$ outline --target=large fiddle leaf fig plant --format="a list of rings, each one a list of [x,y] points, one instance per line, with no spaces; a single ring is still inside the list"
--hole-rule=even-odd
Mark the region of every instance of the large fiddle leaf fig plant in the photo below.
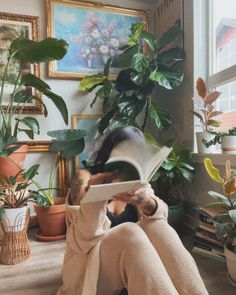
[[[113,81],[109,79],[109,71],[113,61],[109,59],[106,64],[103,73],[85,77],[80,83],[80,90],[90,91],[96,90],[94,99],[91,105],[92,106],[98,98],[103,100],[103,111],[104,115],[100,121],[98,128],[100,133],[103,133],[106,128],[112,123],[117,122],[124,125],[132,125],[144,130],[147,122],[148,117],[151,118],[159,129],[169,127],[171,121],[171,117],[168,111],[162,107],[156,102],[151,102],[151,96],[156,85],[163,87],[170,90],[180,85],[183,79],[183,73],[176,69],[176,64],[184,59],[184,50],[177,47],[171,48],[170,46],[176,41],[182,37],[182,30],[178,27],[172,27],[157,41],[153,35],[144,29],[144,23],[137,23],[132,25],[128,43],[124,50],[118,59],[118,63],[121,69],[116,79]],[[144,111],[144,120],[140,123],[137,119],[138,115]]]
[[[25,132],[29,138],[33,139],[35,134],[39,134],[40,128],[38,121],[35,117],[25,116],[22,117],[22,112],[25,105],[26,104],[32,101],[39,101],[43,104],[44,110],[44,116],[48,115],[46,106],[42,101],[40,97],[35,94],[29,97],[26,93],[26,87],[32,87],[52,101],[61,114],[65,123],[68,124],[68,111],[65,103],[62,97],[56,94],[51,90],[50,86],[32,73],[27,73],[25,74],[23,70],[27,64],[41,63],[56,60],[62,59],[67,52],[68,48],[68,43],[64,40],[60,40],[53,38],[47,38],[38,42],[23,38],[16,38],[11,44],[8,53],[7,62],[5,66],[2,78],[0,82],[0,150],[0,156],[6,157],[16,150],[20,146],[17,144],[19,132]],[[16,77],[14,81],[14,86],[7,106],[3,106],[3,99],[6,80],[9,73],[9,68],[13,66],[16,70]],[[14,115],[14,108],[18,108],[18,114]]]

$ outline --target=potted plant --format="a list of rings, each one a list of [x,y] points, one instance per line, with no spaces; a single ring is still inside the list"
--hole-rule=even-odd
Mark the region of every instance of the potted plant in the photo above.
[[[221,207],[225,209],[225,213],[220,214],[213,217],[213,218],[216,223],[216,235],[224,239],[224,254],[226,258],[227,267],[228,271],[228,277],[230,282],[236,287],[236,193],[236,170],[231,168],[230,160],[227,160],[225,164],[225,174],[223,178],[221,177],[218,169],[212,165],[211,159],[206,158],[204,161],[205,167],[211,179],[218,183],[222,186],[223,194],[213,191],[209,191],[209,193],[216,201],[212,203],[205,206],[207,208]]]
[[[34,134],[39,134],[40,130],[39,124],[36,118],[28,116],[22,116],[22,112],[25,104],[33,100],[42,102],[41,98],[35,94],[30,96],[26,95],[27,90],[30,86],[51,100],[60,112],[65,123],[68,124],[68,113],[66,105],[62,97],[52,92],[50,86],[36,76],[23,70],[27,64],[30,64],[46,62],[63,58],[67,51],[68,45],[65,40],[60,40],[53,38],[47,38],[38,42],[23,38],[18,38],[13,40],[9,48],[7,62],[5,66],[1,83],[0,94],[0,165],[2,173],[5,166],[6,166],[5,175],[9,176],[14,175],[22,168],[22,164],[24,159],[24,155],[15,159],[13,156],[14,152],[20,154],[18,139],[19,132],[24,132],[30,139],[34,139]],[[17,74],[15,78],[14,87],[7,106],[3,106],[3,102],[4,90],[6,82],[6,78],[8,74],[8,70],[10,66],[16,68]],[[44,116],[49,115],[45,104],[43,104],[44,110]],[[11,172],[10,167],[15,168],[15,172]],[[18,114],[14,114],[14,109],[17,108]],[[9,162],[9,156],[11,157]]]
[[[182,30],[178,27],[172,27],[157,41],[152,34],[144,30],[144,23],[137,23],[132,25],[131,30],[127,45],[122,53],[118,58],[118,65],[122,68],[114,81],[109,80],[109,70],[112,63],[111,59],[108,60],[104,68],[104,72],[96,75],[88,76],[81,80],[79,88],[84,91],[92,91],[96,89],[95,95],[91,108],[99,97],[103,102],[103,111],[104,115],[100,121],[98,128],[100,133],[104,133],[105,128],[119,124],[126,125],[132,125],[145,130],[148,117],[153,121],[158,129],[170,127],[171,116],[168,111],[155,102],[151,102],[151,96],[156,85],[163,87],[170,90],[180,85],[183,79],[183,73],[177,70],[176,65],[184,59],[185,54],[183,49],[177,47],[169,48],[174,42],[182,37]],[[143,122],[138,121],[138,115],[143,112],[144,114]]]
[[[221,134],[221,147],[223,152],[226,153],[231,153],[231,154],[236,152],[236,127],[235,127],[233,128],[232,128],[227,132]]]
[[[200,121],[200,126],[203,130],[200,132],[196,132],[198,152],[201,153],[207,153],[216,152],[216,146],[214,143],[216,143],[218,138],[215,133],[214,135],[215,128],[220,126],[220,121],[217,121],[215,117],[221,114],[223,112],[214,111],[214,106],[213,104],[220,95],[221,93],[217,91],[207,92],[205,81],[199,76],[196,83],[196,87],[198,96],[193,98],[195,107],[198,111],[191,111]]]
[[[27,204],[31,197],[27,190],[32,183],[34,177],[37,173],[39,165],[35,165],[27,170],[22,170],[14,176],[7,177],[4,175],[0,175],[0,220],[3,231],[2,247],[0,257],[1,262],[7,264],[12,264],[19,263],[29,257],[30,253],[26,231],[27,229],[29,214],[29,208]]]
[[[65,214],[65,208],[66,210],[65,202],[65,198],[60,196],[55,197],[55,191],[59,191],[59,189],[55,187],[55,177],[59,164],[60,159],[60,155],[57,155],[55,161],[52,166],[49,177],[48,187],[44,188],[38,181],[33,180],[33,184],[36,186],[37,190],[30,190],[30,197],[35,201],[34,207],[40,227],[40,231],[36,235],[37,239],[43,241],[53,241],[63,239],[65,238],[66,231]]]
[[[188,149],[186,145],[182,144],[178,144],[176,140],[171,140],[164,145],[166,145],[173,148],[172,152],[166,160],[158,170],[152,179],[151,182],[156,194],[161,198],[168,204],[169,210],[168,222],[177,229],[179,229],[182,222],[184,209],[183,206],[183,200],[184,198],[183,193],[184,187],[187,182],[191,183],[194,179],[195,170],[191,163],[191,156]]]

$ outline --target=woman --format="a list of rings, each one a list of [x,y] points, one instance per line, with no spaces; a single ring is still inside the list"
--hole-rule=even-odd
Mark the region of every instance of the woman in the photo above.
[[[172,295],[176,294],[187,295],[204,295],[208,294],[192,257],[183,245],[173,228],[168,225],[167,220],[168,208],[166,204],[156,196],[149,184],[133,193],[116,195],[108,205],[106,201],[83,204],[79,205],[80,201],[84,196],[89,185],[97,183],[116,181],[119,172],[102,173],[104,165],[119,143],[125,140],[136,141],[138,145],[144,141],[143,133],[134,127],[117,127],[105,139],[96,157],[95,164],[91,170],[82,170],[73,180],[67,215],[68,226],[67,241],[67,247],[64,260],[63,275],[63,284],[59,290],[57,295],[118,295],[125,286],[129,295]],[[111,221],[115,226],[111,228]]]

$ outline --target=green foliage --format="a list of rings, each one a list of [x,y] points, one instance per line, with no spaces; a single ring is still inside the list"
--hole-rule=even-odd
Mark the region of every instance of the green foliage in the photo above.
[[[68,45],[65,40],[60,40],[53,38],[47,38],[38,42],[23,38],[16,38],[11,44],[8,54],[8,60],[6,65],[5,65],[3,77],[1,82],[0,103],[0,156],[7,156],[13,152],[12,145],[15,145],[17,141],[17,136],[19,132],[25,132],[30,139],[34,139],[34,135],[39,133],[40,129],[37,119],[30,117],[26,117],[22,118],[22,111],[26,103],[30,101],[41,101],[41,98],[36,95],[28,96],[26,94],[25,87],[31,87],[45,95],[48,99],[52,101],[61,114],[65,123],[68,124],[68,111],[65,103],[62,97],[52,92],[50,86],[39,78],[30,73],[24,75],[23,70],[27,64],[41,63],[56,60],[62,59],[68,50]],[[14,87],[10,100],[5,111],[3,105],[4,87],[8,74],[8,70],[10,65],[16,69],[17,73],[17,78],[13,81]],[[19,113],[14,120],[14,108],[16,104]],[[44,115],[47,116],[48,112],[44,102]]]
[[[132,25],[131,30],[131,34],[129,37],[128,44],[118,59],[119,66],[123,68],[119,73],[115,81],[110,81],[108,74],[111,64],[111,60],[108,60],[104,72],[99,74],[85,77],[80,84],[80,90],[91,91],[99,87],[96,91],[94,99],[91,105],[92,107],[98,98],[103,99],[103,109],[104,115],[100,122],[98,129],[100,133],[104,132],[112,122],[119,120],[126,124],[135,126],[143,130],[145,129],[148,117],[150,117],[159,129],[168,128],[170,124],[170,115],[167,110],[160,107],[158,103],[152,104],[150,102],[151,96],[155,86],[158,85],[170,90],[180,85],[183,79],[183,74],[176,69],[176,64],[184,59],[184,50],[177,47],[165,49],[163,48],[170,45],[183,36],[180,28],[174,27],[167,31],[158,42],[152,34],[144,30],[144,23],[137,23]],[[144,119],[141,125],[138,122],[137,118],[144,109],[145,113]]]
[[[54,138],[51,146],[51,150],[54,152],[61,152],[61,157],[68,159],[70,159],[77,155],[83,151],[85,145],[84,138],[85,137],[87,133],[83,130],[75,129],[67,129],[69,130],[63,129],[65,130],[58,130],[50,131],[46,134]]]
[[[172,152],[153,177],[151,181],[154,188],[157,193],[157,195],[161,196],[170,205],[176,202],[176,200],[182,200],[182,191],[183,187],[186,182],[192,182],[194,179],[195,169],[191,165],[191,157],[188,149],[186,145],[181,144],[177,144],[176,140],[170,140],[166,145],[173,148]]]
[[[216,233],[218,237],[223,237],[226,241],[230,240],[232,249],[236,254],[236,242],[235,244],[236,238],[236,175],[235,170],[231,168],[231,164],[229,160],[226,161],[225,168],[225,174],[223,179],[219,174],[219,170],[214,167],[210,159],[205,159],[204,161],[205,167],[209,175],[214,181],[218,183],[222,186],[223,194],[216,192],[210,191],[208,192],[213,198],[217,200],[217,203],[210,203],[203,207],[207,208],[218,207],[224,208],[225,213],[216,215],[214,216],[214,220],[216,223]]]
[[[5,176],[0,175],[0,204],[2,201],[2,204],[0,208],[0,221],[3,217],[4,211],[4,208],[17,208],[25,206],[27,202],[31,199],[31,197],[27,192],[27,188],[32,184],[34,180],[33,179],[38,173],[39,165],[33,165],[33,166],[26,170],[26,169],[20,171],[14,176],[7,177]]]

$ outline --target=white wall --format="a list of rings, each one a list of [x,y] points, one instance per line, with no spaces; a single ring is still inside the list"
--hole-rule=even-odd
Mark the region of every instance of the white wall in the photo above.
[[[48,79],[47,70],[46,65],[41,65],[41,78],[50,85],[53,91],[63,97],[66,101],[70,117],[73,114],[80,114],[101,113],[101,105],[97,104],[96,107],[91,110],[89,106],[93,97],[91,94],[87,95],[78,92],[79,80]],[[28,15],[39,16],[40,28],[40,39],[46,38],[46,15],[45,0],[1,0],[0,9],[1,12],[7,12]],[[45,101],[49,111],[49,115],[46,119],[41,115],[36,116],[40,124],[41,131],[40,135],[35,138],[35,140],[47,140],[52,138],[47,136],[47,131],[57,129],[64,129],[66,127],[60,115],[51,102],[45,99]],[[115,5],[130,8],[146,10],[150,9],[150,28],[153,29],[153,15],[155,11],[153,8],[152,0],[148,2],[144,1],[124,0],[120,1],[116,0],[105,1],[106,4]],[[22,136],[20,140],[28,140],[28,138]],[[71,127],[71,121],[67,127]]]

